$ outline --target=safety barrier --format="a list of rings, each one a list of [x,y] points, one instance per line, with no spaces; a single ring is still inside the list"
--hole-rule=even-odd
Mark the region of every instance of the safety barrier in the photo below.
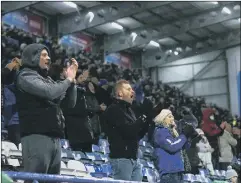
[[[10,171],[4,171],[2,172],[6,174],[10,177],[15,180],[26,180],[42,182],[59,182],[78,183],[95,183],[93,182],[100,183],[139,183],[137,182],[120,180],[111,180],[91,178],[78,177],[62,175],[41,174],[35,173],[18,172]],[[138,182],[141,183],[143,182]]]

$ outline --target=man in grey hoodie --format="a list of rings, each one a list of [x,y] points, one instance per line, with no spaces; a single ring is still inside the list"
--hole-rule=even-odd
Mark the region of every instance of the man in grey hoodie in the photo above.
[[[75,59],[71,60],[72,64],[65,70],[65,80],[57,82],[53,81],[50,77],[47,76],[50,64],[50,52],[46,46],[39,44],[30,44],[23,50],[22,59],[22,66],[16,78],[15,82],[17,91],[16,92],[16,101],[20,124],[21,141],[22,147],[24,171],[37,173],[60,174],[61,156],[60,138],[64,138],[64,131],[65,123],[61,108],[62,105],[72,108],[75,106],[76,100],[76,88],[74,83],[78,65]]]

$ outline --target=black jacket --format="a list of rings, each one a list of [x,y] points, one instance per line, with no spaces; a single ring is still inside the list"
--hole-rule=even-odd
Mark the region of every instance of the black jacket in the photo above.
[[[140,137],[140,133],[145,123],[141,120],[141,118],[136,119],[135,115],[131,108],[130,104],[122,100],[115,100],[114,103],[109,106],[104,114],[106,124],[105,133],[107,134],[110,145],[110,157],[113,158],[130,158],[135,159],[137,158],[138,142],[142,137]]]
[[[36,71],[26,68],[21,71],[17,77],[17,81],[16,85],[17,89],[16,94],[16,100],[17,108],[19,116],[21,136],[24,136],[32,134],[45,134],[49,136],[64,138],[64,120],[60,104],[61,105],[72,107],[75,105],[76,99],[76,90],[74,85],[71,86],[70,80],[66,80],[59,82],[54,82],[51,78],[47,77],[45,78],[40,75]]]
[[[101,132],[100,121],[99,116],[101,113],[101,109],[99,104],[96,98],[95,94],[94,94],[89,91],[85,93],[86,99],[87,108],[88,114],[90,121],[91,129],[93,133],[95,138],[98,138]]]
[[[95,95],[99,103],[100,104],[104,103],[107,107],[108,106],[112,104],[112,102],[111,93],[107,90],[106,90],[99,86],[94,87],[96,88],[96,93]]]
[[[32,134],[40,134],[47,135],[52,137],[63,138],[64,136],[64,119],[61,108],[61,105],[67,106],[71,108],[75,106],[76,98],[76,87],[68,80],[61,81],[57,82],[53,81],[50,77],[46,77],[39,74],[40,73],[38,66],[41,51],[47,48],[42,45],[38,44],[28,45],[27,51],[23,52],[23,63],[25,67],[18,74],[15,82],[17,91],[16,92],[16,101],[20,124],[20,128],[21,136],[26,136]],[[31,68],[26,68],[30,66],[31,64]]]
[[[84,91],[82,87],[77,86],[77,99],[75,107],[72,109],[66,108],[62,109],[64,110],[64,114],[66,121],[66,129],[67,135],[71,145],[73,144],[84,143],[89,143],[93,142],[94,139],[96,134],[101,129],[98,129],[99,123],[97,113],[100,112],[100,107],[94,95]]]
[[[1,81],[3,85],[8,85],[13,83],[14,82],[14,78],[16,74],[16,71],[14,70],[11,71],[11,70],[7,68],[3,68],[1,71]]]

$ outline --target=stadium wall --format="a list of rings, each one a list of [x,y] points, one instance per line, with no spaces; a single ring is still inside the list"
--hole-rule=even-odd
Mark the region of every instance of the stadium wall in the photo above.
[[[184,87],[184,92],[190,96],[197,96],[204,97],[208,103],[212,103],[224,108],[229,109],[229,91],[227,61],[224,51],[219,50],[195,56],[174,61],[166,64],[160,67],[152,68],[151,74],[154,81],[160,81],[160,80],[164,83],[180,88]]]

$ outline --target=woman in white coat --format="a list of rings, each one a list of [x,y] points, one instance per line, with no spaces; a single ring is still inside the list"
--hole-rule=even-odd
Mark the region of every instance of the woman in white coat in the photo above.
[[[223,170],[227,170],[227,168],[231,163],[233,159],[234,155],[233,154],[232,148],[234,148],[237,144],[237,140],[233,137],[232,132],[232,128],[230,124],[226,123],[225,124],[225,129],[223,135],[219,137],[219,144],[220,154],[219,161],[220,169]]]
[[[198,149],[198,155],[201,161],[200,166],[204,166],[207,170],[208,169],[211,175],[214,175],[214,170],[212,162],[212,153],[214,150],[210,145],[206,137],[201,129],[196,129],[197,133],[202,137],[200,141],[196,144],[196,146]]]

